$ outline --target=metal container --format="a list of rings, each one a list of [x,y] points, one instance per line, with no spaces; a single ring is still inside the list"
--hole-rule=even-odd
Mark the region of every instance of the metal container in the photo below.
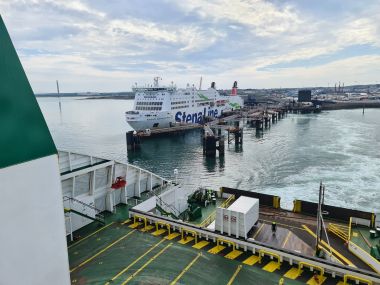
[[[216,213],[216,217],[215,230],[219,231],[222,233],[226,233],[230,236],[232,235],[238,237],[236,238],[242,237],[246,239],[248,233],[256,222],[258,221],[259,215],[259,199],[243,196],[241,196],[232,204],[227,208],[222,208],[218,207]]]

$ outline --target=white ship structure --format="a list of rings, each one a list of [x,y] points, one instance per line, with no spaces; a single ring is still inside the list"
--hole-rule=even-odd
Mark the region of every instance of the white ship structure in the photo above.
[[[223,112],[239,109],[243,106],[243,99],[237,95],[237,82],[235,81],[230,95],[222,95],[216,90],[214,81],[207,90],[202,90],[190,85],[183,89],[177,89],[173,84],[170,86],[159,86],[158,82],[160,78],[156,77],[152,86],[146,87],[132,87],[135,97],[133,111],[126,111],[126,121],[136,131],[154,128],[164,128],[172,126],[179,123],[186,123],[201,124],[206,117],[211,117],[216,118],[221,116]]]

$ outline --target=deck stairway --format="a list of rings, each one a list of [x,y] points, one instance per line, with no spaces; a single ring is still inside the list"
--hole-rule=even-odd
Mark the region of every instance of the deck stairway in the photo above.
[[[160,212],[162,216],[169,216],[173,218],[178,220],[181,213],[180,212],[178,209],[162,200],[158,193],[162,193],[162,191],[166,186],[162,186],[155,189],[153,189],[149,192],[152,197],[155,196],[156,198],[156,209]]]
[[[105,219],[105,217],[102,213],[101,215],[101,210],[98,209],[92,206],[74,198],[68,197],[69,196],[64,196],[64,202],[69,201],[70,203],[70,205],[77,203],[82,205],[84,209],[87,209],[94,210],[96,214],[95,213],[95,217],[93,217],[77,210],[71,208],[65,207],[64,210],[65,214],[70,212],[89,219],[100,223],[100,224],[104,225],[106,224]]]
[[[175,206],[170,205],[162,200],[161,197],[157,196],[156,197],[156,209],[164,216],[169,216],[175,219],[179,219],[180,214],[179,210],[174,207]],[[163,209],[165,208],[169,210],[167,210]]]

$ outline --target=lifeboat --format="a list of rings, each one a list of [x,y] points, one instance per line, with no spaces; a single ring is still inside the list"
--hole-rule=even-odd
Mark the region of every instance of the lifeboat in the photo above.
[[[127,184],[126,180],[121,177],[117,177],[115,181],[111,186],[112,189],[119,189],[126,186]]]

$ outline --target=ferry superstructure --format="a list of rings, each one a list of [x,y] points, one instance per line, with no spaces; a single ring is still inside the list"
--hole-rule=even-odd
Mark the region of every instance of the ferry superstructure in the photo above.
[[[222,95],[216,90],[214,81],[207,90],[201,90],[189,85],[183,89],[177,89],[174,85],[170,86],[159,86],[159,78],[155,77],[153,86],[145,87],[134,87],[132,88],[135,93],[135,98],[133,110],[126,112],[126,120],[131,127],[135,130],[142,130],[154,128],[162,128],[169,127],[177,123],[202,123],[206,117],[219,117],[223,112],[238,109],[243,106],[243,99],[237,95],[237,82],[235,81],[232,90],[231,95]]]

